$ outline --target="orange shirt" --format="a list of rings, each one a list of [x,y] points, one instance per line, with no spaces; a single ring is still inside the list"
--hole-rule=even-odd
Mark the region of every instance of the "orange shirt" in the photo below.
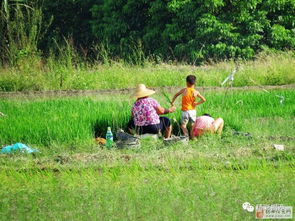
[[[194,93],[195,89],[193,88],[186,88],[182,97],[182,111],[194,110],[195,108],[193,104],[194,104],[195,100]]]

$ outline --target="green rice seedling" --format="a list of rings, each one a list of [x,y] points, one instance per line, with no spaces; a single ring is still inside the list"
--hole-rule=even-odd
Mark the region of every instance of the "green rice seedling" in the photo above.
[[[44,146],[48,147],[52,146],[65,145],[69,147],[76,148],[93,142],[94,137],[104,137],[108,126],[110,126],[115,133],[119,127],[127,131],[127,124],[131,117],[131,109],[133,101],[127,96],[116,96],[114,97],[103,96],[95,97],[61,98],[52,98],[32,100],[4,99],[0,101],[0,110],[8,116],[4,118],[0,118],[0,141],[1,145],[21,142],[35,146]],[[225,131],[231,132],[233,131],[248,132],[256,136],[293,136],[295,132],[292,126],[286,128],[286,125],[294,125],[294,99],[295,93],[291,90],[276,90],[269,93],[262,91],[245,92],[230,92],[224,97],[224,92],[206,92],[204,96],[207,98],[207,102],[197,107],[197,116],[208,113],[215,117],[222,117],[225,121]],[[174,132],[177,136],[180,130],[177,124],[180,120],[181,115],[180,104],[176,102],[177,112],[168,115],[174,122]],[[165,101],[162,95],[154,97],[165,107]],[[280,105],[280,101],[276,95],[285,96],[285,103]],[[222,98],[225,102],[221,103]]]
[[[167,103],[171,105],[172,103],[171,99],[169,94],[164,91],[162,91],[162,94],[165,98],[167,102]]]

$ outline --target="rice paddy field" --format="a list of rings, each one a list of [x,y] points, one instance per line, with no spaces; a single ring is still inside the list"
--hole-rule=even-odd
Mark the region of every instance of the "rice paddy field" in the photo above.
[[[0,220],[254,220],[256,214],[242,210],[242,203],[247,202],[253,204],[281,204],[295,206],[295,175],[294,171],[295,161],[295,88],[265,91],[258,88],[257,90],[233,90],[201,91],[208,101],[198,107],[198,115],[209,113],[214,117],[222,117],[225,121],[225,129],[222,136],[205,136],[186,145],[178,144],[167,146],[160,140],[145,139],[141,141],[141,149],[107,149],[95,144],[94,137],[105,136],[107,127],[111,126],[113,131],[122,128],[126,130],[126,125],[131,115],[130,110],[134,101],[129,94],[121,94],[62,97],[38,97],[20,96],[0,99],[0,109],[6,116],[0,118],[0,146],[21,142],[41,151],[33,155],[17,153],[0,156]],[[173,120],[174,135],[179,135],[180,103],[176,112],[167,116]],[[168,103],[160,90],[154,97],[163,107],[168,107]],[[285,151],[278,151],[273,148],[273,144],[284,144]],[[285,97],[282,102],[280,96]]]

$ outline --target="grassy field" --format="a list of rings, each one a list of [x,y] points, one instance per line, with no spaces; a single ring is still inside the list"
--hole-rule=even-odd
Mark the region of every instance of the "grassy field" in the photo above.
[[[12,172],[10,171],[0,172],[1,180],[1,212],[1,220],[254,220],[254,213],[249,213],[242,210],[242,204],[246,201],[250,201],[253,205],[263,203],[275,204],[280,203],[294,206],[294,176],[291,168],[277,169],[272,167],[238,171],[224,170],[181,169],[170,167],[170,170],[150,169],[143,169],[135,167],[131,164],[127,167],[113,168],[107,170],[103,169],[63,170],[59,172],[45,171]]]
[[[228,61],[200,66],[194,66],[170,63],[172,64],[163,63],[157,64],[147,62],[142,66],[132,66],[119,62],[112,62],[108,65],[104,64],[91,64],[80,62],[75,62],[71,58],[64,57],[55,60],[49,59],[45,61],[33,57],[32,60],[25,60],[15,67],[4,67],[0,68],[0,91],[28,91],[82,89],[108,89],[133,88],[136,84],[144,82],[150,87],[173,86],[183,86],[185,77],[189,74],[194,74],[198,77],[197,85],[202,86],[220,86],[220,83],[231,73],[235,66],[234,61]],[[251,61],[236,61],[239,65],[239,69],[235,77],[234,86],[257,85],[279,85],[295,83],[295,58],[293,50],[288,52],[272,53],[264,53],[257,56],[255,60]]]
[[[225,130],[222,137],[208,136],[196,141],[191,141],[188,146],[179,145],[165,146],[161,141],[143,140],[141,148],[132,150],[103,149],[95,144],[93,139],[95,135],[104,135],[107,125],[113,126],[113,130],[119,127],[123,127],[130,118],[130,110],[133,100],[126,95],[80,97],[70,98],[9,98],[0,100],[0,110],[8,116],[0,119],[0,145],[23,142],[42,151],[35,155],[0,155],[0,220],[253,220],[256,215],[242,210],[242,204],[247,201],[253,205],[260,204],[281,204],[295,206],[294,170],[295,162],[295,120],[295,92],[292,90],[252,91],[204,92],[207,102],[199,107],[198,114],[209,113],[215,117],[222,116],[225,120]],[[272,148],[273,143],[285,144],[286,151],[277,151]],[[155,97],[164,107],[168,103],[159,92]],[[234,135],[233,130],[251,133],[252,137]],[[180,120],[180,109],[174,114],[168,116]],[[286,97],[282,105],[277,95]],[[177,125],[174,121],[174,133],[178,133]]]

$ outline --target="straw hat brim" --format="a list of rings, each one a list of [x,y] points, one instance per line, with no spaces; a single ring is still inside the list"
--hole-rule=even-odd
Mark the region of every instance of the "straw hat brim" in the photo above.
[[[146,89],[144,90],[137,91],[134,93],[134,97],[139,98],[150,96],[156,93],[155,92],[154,90]]]

